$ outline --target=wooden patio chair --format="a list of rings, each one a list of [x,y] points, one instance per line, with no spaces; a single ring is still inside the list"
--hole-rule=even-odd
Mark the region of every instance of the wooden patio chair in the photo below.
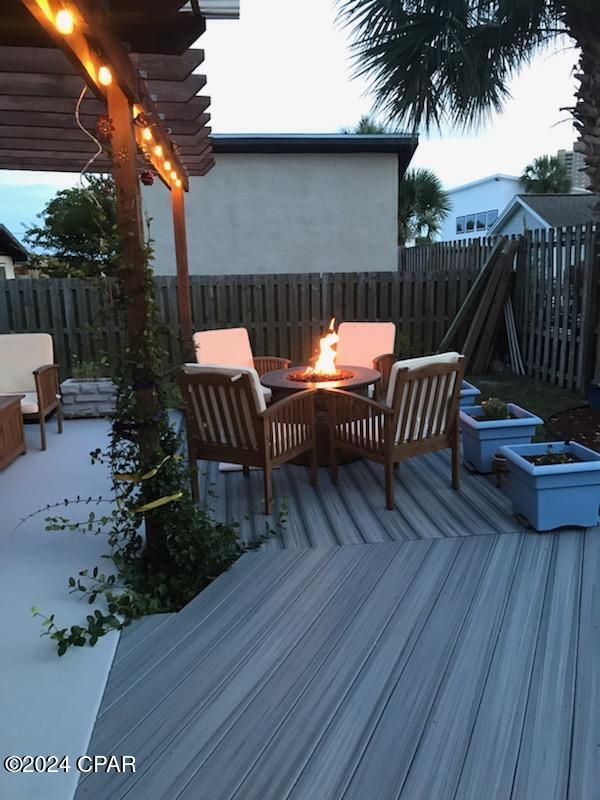
[[[0,334],[0,396],[23,394],[21,409],[24,419],[40,421],[41,450],[46,450],[46,437],[45,424],[47,416],[56,409],[58,432],[62,433],[62,413],[59,383],[59,366],[54,363],[53,342],[49,333],[24,333],[22,334]]]
[[[241,328],[216,329],[194,333],[193,338],[197,362],[201,364],[208,364],[228,366],[241,366],[255,369],[260,377],[268,372],[288,368],[291,360],[272,356],[254,356],[252,350],[247,328]],[[267,403],[271,400],[271,390],[266,387],[260,386]]]
[[[459,433],[459,412],[460,392],[464,369],[464,358],[453,352],[422,358],[410,359],[396,362],[392,368],[385,404],[341,390],[330,390],[326,392],[329,409],[331,474],[333,483],[337,485],[338,473],[337,452],[342,450],[383,464],[385,469],[386,508],[394,509],[393,470],[404,459],[448,448],[452,449],[452,487],[457,490],[460,485]]]
[[[301,391],[267,407],[256,370],[246,367],[225,367],[218,365],[185,364],[180,374],[179,383],[186,404],[188,449],[193,500],[198,501],[197,460],[210,460],[242,465],[244,475],[249,476],[249,467],[258,467],[264,470],[264,494],[265,514],[272,512],[272,469],[308,451],[311,459],[310,478],[314,486],[317,481],[317,464],[315,430],[315,390]]]

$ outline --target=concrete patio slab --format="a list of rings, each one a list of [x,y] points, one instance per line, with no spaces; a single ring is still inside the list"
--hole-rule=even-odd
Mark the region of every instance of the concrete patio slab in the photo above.
[[[44,531],[46,513],[38,514],[14,530],[22,518],[46,505],[68,498],[108,495],[109,483],[105,469],[90,464],[89,451],[105,444],[108,427],[103,420],[66,421],[62,437],[56,434],[55,421],[48,423],[48,451],[39,451],[39,427],[25,426],[29,451],[0,474],[0,599],[2,639],[2,657],[0,661],[0,752],[3,758],[11,754],[69,755],[72,761],[86,751],[118,640],[118,633],[109,634],[93,648],[83,647],[58,658],[55,646],[47,637],[40,638],[40,620],[32,618],[31,607],[36,606],[47,615],[54,613],[60,626],[81,624],[89,608],[68,591],[67,580],[81,569],[98,565],[108,569],[110,563],[101,557],[108,551],[104,537],[74,533],[57,533]],[[0,799],[5,800],[68,800],[72,797],[79,777],[73,766],[69,774],[12,774],[0,769]],[[65,513],[75,519],[86,519],[88,508],[74,506]]]

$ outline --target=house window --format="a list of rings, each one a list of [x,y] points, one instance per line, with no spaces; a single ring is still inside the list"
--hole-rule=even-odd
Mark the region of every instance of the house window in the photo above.
[[[487,212],[487,228],[491,228],[498,218],[498,209],[496,209]]]
[[[475,215],[471,214],[473,215],[470,215],[466,216],[466,227],[465,225],[466,232],[471,232],[474,230],[475,226]]]
[[[459,234],[463,234],[465,230],[465,218],[466,217],[462,216],[456,218],[456,233]]]
[[[486,230],[486,212],[481,212],[476,215],[476,231],[482,231]]]

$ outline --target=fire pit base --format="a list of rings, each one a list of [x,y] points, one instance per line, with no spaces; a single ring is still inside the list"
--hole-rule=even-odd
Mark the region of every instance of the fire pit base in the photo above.
[[[294,376],[303,372],[307,367],[294,367],[267,373],[261,377],[261,383],[272,390],[273,397],[272,402],[276,402],[293,393],[311,388],[319,389],[316,399],[316,417],[317,459],[319,466],[330,466],[329,427],[328,410],[326,398],[322,390],[329,389],[341,389],[365,396],[368,396],[368,387],[378,382],[381,377],[379,372],[371,368],[348,366],[344,365],[338,371],[353,376],[319,382],[308,382],[304,380],[294,380]],[[339,463],[346,463],[359,459],[349,453],[339,454]],[[304,454],[289,463],[308,465],[310,461],[308,454]]]

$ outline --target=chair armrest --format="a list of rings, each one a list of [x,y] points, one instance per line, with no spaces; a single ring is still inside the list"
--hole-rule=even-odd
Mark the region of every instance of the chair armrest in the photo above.
[[[254,366],[260,377],[261,376],[269,372],[288,368],[291,362],[289,359],[267,356],[256,356],[254,359]]]
[[[347,402],[353,402],[353,404],[366,410],[371,408],[374,413],[380,413],[384,415],[393,415],[393,409],[385,404],[373,399],[347,391],[339,389],[322,390],[327,397],[328,402],[332,402],[335,405],[340,405]]]
[[[369,451],[377,453],[383,453],[388,445],[393,444],[392,428],[394,413],[393,409],[384,404],[366,397],[342,390],[325,390],[329,411],[330,436],[333,442],[344,443]]]
[[[59,366],[56,364],[42,366],[33,371],[38,399],[38,405],[41,412],[55,406],[60,399],[59,388]]]
[[[280,456],[304,444],[313,438],[315,427],[315,397],[318,391],[312,388],[295,393],[268,407],[261,415],[264,421],[272,458]]]

